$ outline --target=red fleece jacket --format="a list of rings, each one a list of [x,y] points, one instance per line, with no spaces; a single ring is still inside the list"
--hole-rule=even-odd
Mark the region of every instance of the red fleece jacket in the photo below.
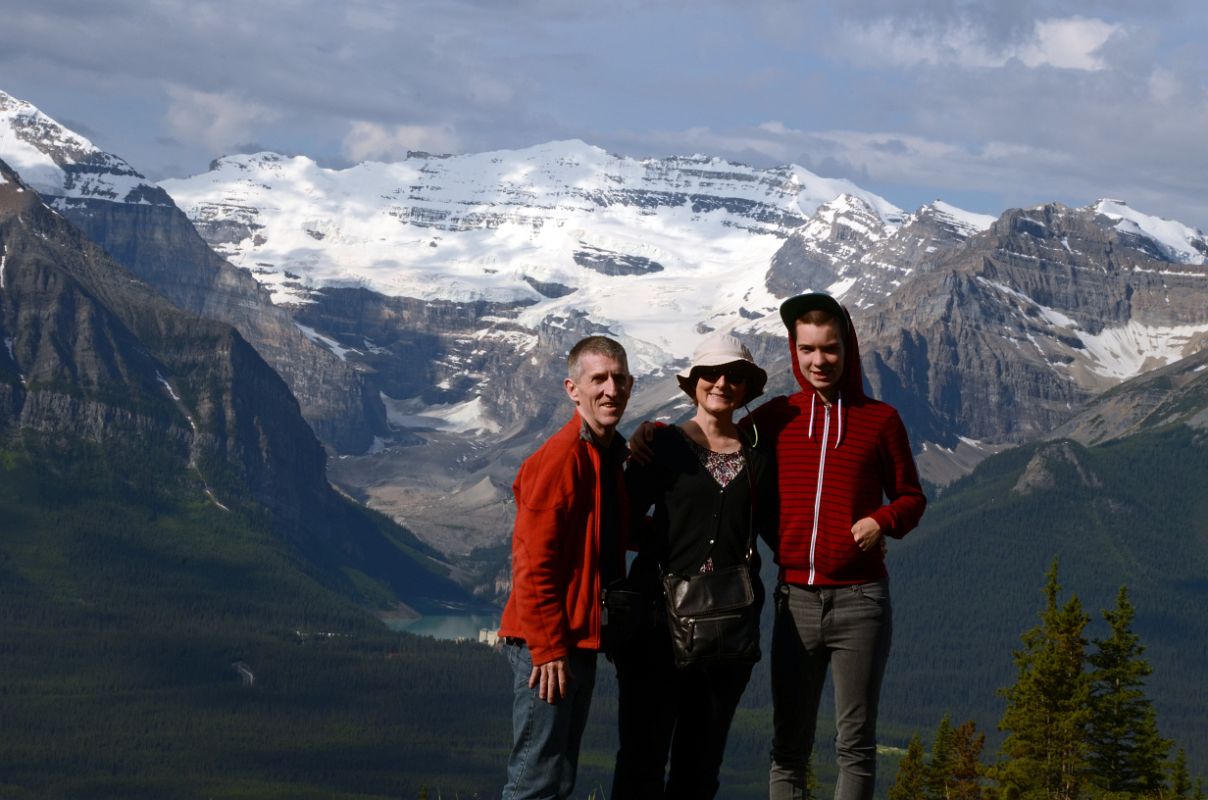
[[[838,402],[828,408],[802,374],[797,360],[793,331],[789,333],[792,369],[803,392],[777,397],[755,410],[751,417],[760,434],[774,437],[777,456],[780,505],[779,540],[776,556],[781,581],[801,585],[850,585],[874,581],[887,576],[881,547],[865,553],[856,544],[851,529],[855,522],[869,515],[879,523],[885,535],[899,539],[918,524],[926,505],[903,422],[892,406],[864,395],[858,344],[849,316]]]
[[[502,617],[499,636],[525,640],[535,666],[569,655],[570,648],[599,649],[601,632],[600,526],[601,472],[604,468],[614,470],[620,508],[616,512],[622,548],[607,556],[618,560],[617,574],[623,574],[623,557],[629,513],[622,470],[623,458],[602,452],[584,432],[582,417],[577,415],[522,464],[513,486],[517,509],[513,539],[512,589]],[[610,446],[624,452],[625,444],[618,434]]]

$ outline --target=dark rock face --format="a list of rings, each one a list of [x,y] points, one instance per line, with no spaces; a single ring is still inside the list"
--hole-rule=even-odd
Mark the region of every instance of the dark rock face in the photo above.
[[[180,311],[133,277],[57,215],[49,211],[36,193],[20,185],[18,177],[0,162],[0,252],[4,253],[3,288],[0,292],[0,330],[6,346],[0,361],[0,407],[6,412],[0,426],[9,436],[23,429],[100,443],[141,441],[167,443],[225,503],[256,502],[284,520],[297,519],[326,488],[324,452],[305,423],[287,386],[233,328]]]
[[[539,281],[525,275],[524,279],[532,288],[543,296],[548,298],[555,299],[566,296],[579,290],[577,288],[554,282],[547,282]]]
[[[365,289],[326,288],[316,293],[316,302],[297,310],[299,322],[328,332],[344,346],[357,349],[355,357],[374,385],[395,401],[420,397],[426,405],[444,405],[463,402],[480,395],[485,410],[505,425],[545,425],[554,409],[566,403],[560,392],[534,392],[534,386],[561,388],[567,350],[584,335],[608,332],[583,316],[545,321],[536,333],[513,321],[526,304],[508,304],[479,301],[462,303],[387,297]]]
[[[1100,356],[1090,352],[1086,341],[1108,329],[1124,329],[1131,324],[1160,328],[1208,324],[1208,268],[1156,260],[1153,249],[1139,246],[1091,212],[1051,205],[1036,209],[1007,211],[986,233],[973,237],[926,272],[917,272],[875,310],[855,315],[861,335],[866,375],[876,394],[900,407],[915,437],[951,445],[958,434],[989,442],[1017,442],[1046,434],[1094,395],[1117,382]]]
[[[286,379],[302,404],[306,418],[325,442],[339,451],[363,451],[385,427],[384,412],[375,393],[366,391],[356,370],[302,335],[285,309],[274,307],[252,276],[219,258],[205,243],[165,191],[151,183],[120,157],[100,150],[23,101],[0,92],[0,111],[15,137],[44,154],[53,165],[31,166],[32,176],[23,176],[52,206],[123,265],[183,310],[233,325]],[[242,236],[248,231],[238,214],[232,214],[226,236]],[[220,238],[223,231],[210,232]]]
[[[645,257],[612,252],[580,242],[581,249],[574,252],[573,257],[576,264],[606,275],[613,276],[649,274],[663,271],[664,267],[659,263]]]
[[[275,306],[250,274],[229,264],[211,251],[176,205],[148,205],[60,198],[54,205],[79,229],[121,263],[182,309],[233,325],[284,378],[302,405],[303,413],[321,439],[340,452],[360,452],[369,446],[375,434],[385,430],[385,413],[376,394],[366,388],[358,371],[304,336],[287,310]]]
[[[435,556],[405,530],[383,523],[335,492],[326,479],[326,455],[285,382],[232,326],[180,310],[131,274],[52,210],[0,161],[0,431],[0,449],[33,456],[51,468],[67,459],[80,470],[108,469],[110,453],[116,465],[153,465],[137,477],[110,472],[105,476],[143,493],[163,490],[177,504],[194,494],[273,532],[292,567],[356,601],[378,603],[383,590],[423,611],[471,601],[468,594],[407,551]]]

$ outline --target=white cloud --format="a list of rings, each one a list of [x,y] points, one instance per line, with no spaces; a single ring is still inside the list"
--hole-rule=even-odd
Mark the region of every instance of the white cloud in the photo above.
[[[1041,20],[1036,22],[1033,38],[1018,49],[1015,55],[1028,67],[1049,66],[1069,69],[1097,71],[1106,67],[1098,51],[1113,37],[1122,31],[1122,26],[1095,19],[1076,17],[1073,18]]]
[[[848,22],[844,28],[846,42],[852,56],[858,60],[892,64],[904,67],[950,65],[973,68],[1003,67],[1014,59],[1032,68],[1044,66],[1073,70],[1096,71],[1106,68],[1099,51],[1110,39],[1124,31],[1123,26],[1092,18],[1072,17],[1061,19],[1037,20],[1028,35],[1020,41],[1001,44],[993,41],[986,30],[968,21],[951,22],[937,27],[911,25],[899,19],[883,18],[867,24]]]
[[[1147,86],[1149,97],[1158,104],[1167,104],[1176,98],[1181,90],[1180,82],[1177,76],[1169,70],[1159,68],[1154,70],[1149,77]]]
[[[183,141],[203,145],[213,152],[226,152],[229,148],[245,143],[254,138],[259,127],[277,121],[281,116],[278,111],[230,92],[204,92],[173,85],[168,87],[169,103],[165,113],[165,121],[172,134]]]
[[[404,158],[408,151],[414,150],[439,154],[459,152],[459,137],[450,125],[403,125],[391,126],[363,121],[353,122],[343,141],[343,154],[353,161],[376,160],[395,160]]]

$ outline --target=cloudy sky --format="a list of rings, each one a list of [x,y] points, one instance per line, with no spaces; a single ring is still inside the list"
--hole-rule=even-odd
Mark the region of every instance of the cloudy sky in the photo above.
[[[985,214],[1053,200],[1080,206],[1105,196],[1123,199],[1136,208],[1208,229],[1208,5],[1196,0],[1005,1],[917,0],[341,0],[0,0],[0,88],[34,104],[155,179],[199,173],[217,155],[266,149],[309,156],[331,166],[404,157],[408,149],[457,153],[519,147],[573,137],[630,156],[707,153],[757,165],[797,163],[827,177],[847,177],[909,210],[938,197]]]

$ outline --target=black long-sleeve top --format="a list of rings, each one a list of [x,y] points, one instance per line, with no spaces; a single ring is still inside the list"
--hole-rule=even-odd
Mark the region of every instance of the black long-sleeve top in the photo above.
[[[657,582],[659,572],[687,575],[697,573],[708,556],[715,570],[744,563],[752,529],[773,547],[776,528],[775,461],[770,445],[744,446],[745,466],[723,489],[710,473],[683,432],[675,427],[656,428],[652,445],[654,456],[650,465],[630,464],[626,471],[626,482],[636,520],[632,529],[639,540],[639,554],[630,575],[640,583]],[[758,586],[758,553],[752,557],[752,573]],[[644,519],[652,505],[653,513],[649,520]],[[716,540],[711,548],[707,541]]]

